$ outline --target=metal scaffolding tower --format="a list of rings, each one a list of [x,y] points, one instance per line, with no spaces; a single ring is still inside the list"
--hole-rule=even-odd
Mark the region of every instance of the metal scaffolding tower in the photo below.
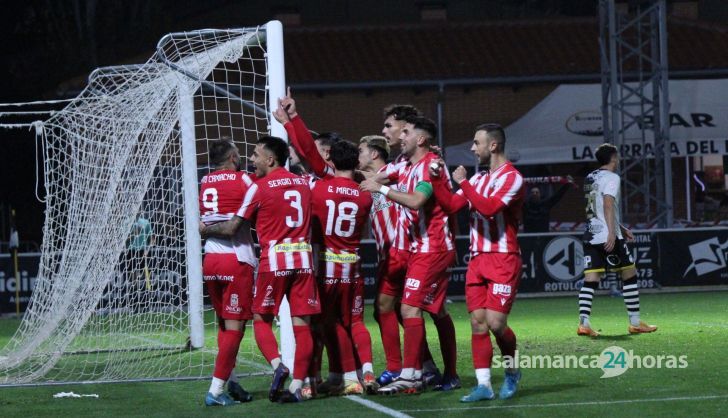
[[[672,169],[670,156],[667,47],[666,0],[631,0],[623,2],[612,0],[601,0],[599,5],[603,127],[605,141],[615,144],[620,150],[622,158],[621,176],[623,180],[622,201],[623,220],[628,223],[644,223],[650,226],[669,227],[673,224]]]

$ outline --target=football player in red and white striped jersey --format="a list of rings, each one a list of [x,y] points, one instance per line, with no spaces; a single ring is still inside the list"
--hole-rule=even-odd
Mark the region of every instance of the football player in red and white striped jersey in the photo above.
[[[369,180],[362,182],[361,188],[372,192],[378,191],[404,207],[399,216],[399,223],[409,222],[412,239],[412,254],[408,261],[401,309],[405,331],[403,368],[399,377],[378,391],[382,393],[415,393],[421,391],[422,360],[420,354],[424,339],[424,322],[421,311],[427,311],[434,317],[440,338],[445,366],[445,376],[439,389],[450,390],[460,386],[456,368],[457,353],[454,326],[444,304],[450,268],[455,260],[454,244],[448,216],[432,197],[432,187],[429,181],[428,164],[439,157],[430,151],[430,141],[436,137],[436,124],[425,117],[414,116],[406,118],[406,124],[402,132],[403,153],[409,157],[406,166],[399,171],[398,191]]]
[[[249,226],[245,224],[232,239],[220,238],[208,238],[205,243],[205,254],[203,262],[203,277],[218,319],[218,351],[211,385],[204,403],[209,406],[229,406],[237,402],[249,402],[253,397],[241,387],[234,372],[235,361],[244,333],[246,322],[252,318],[253,283],[254,269],[257,264]],[[219,140],[212,143],[209,148],[209,159],[216,169],[202,178],[199,203],[202,223],[211,224],[228,220],[235,214],[253,180],[244,172],[240,171],[240,157],[237,147],[229,140]],[[228,394],[224,393],[224,385],[228,381]]]
[[[383,386],[392,382],[400,373],[402,366],[402,358],[399,331],[399,324],[403,321],[397,309],[403,293],[405,277],[410,256],[411,244],[410,218],[399,215],[408,209],[378,193],[374,193],[385,204],[375,206],[387,208],[385,210],[378,210],[372,226],[376,232],[378,225],[383,234],[374,236],[382,240],[377,242],[380,256],[377,274],[377,283],[378,287],[375,316],[379,324],[387,364],[387,368],[378,379],[378,383]],[[413,106],[394,104],[384,108],[384,120],[382,132],[390,148],[390,155],[396,154],[391,162],[374,170],[377,177],[389,178],[391,182],[397,183],[400,171],[407,163],[409,156],[402,152],[402,133],[408,117],[421,116],[421,112]],[[433,360],[425,337],[423,341],[423,362],[427,384],[439,383],[439,372]]]
[[[322,134],[315,140],[297,112],[296,104],[288,88],[286,97],[279,100],[279,106],[274,115],[279,122],[283,124],[288,133],[291,144],[313,170],[315,175],[323,180],[331,180],[335,176],[332,164],[331,149],[336,142],[333,134]],[[351,317],[350,333],[358,355],[356,359],[361,367],[362,381],[368,392],[375,392],[377,384],[373,374],[372,363],[371,337],[364,323],[364,281],[360,279],[354,281],[354,291]],[[338,368],[338,361],[329,360],[330,379],[324,384],[319,387],[319,392],[329,392],[329,389],[336,390],[335,385],[339,375],[345,371]],[[320,369],[320,360],[321,352],[317,344],[311,374],[318,376]],[[329,341],[337,339],[337,333],[328,336]],[[350,387],[356,387],[356,385],[345,385],[343,393]],[[316,183],[312,181],[311,185],[315,189]]]
[[[363,294],[356,295],[357,285],[361,282],[359,249],[362,235],[372,203],[371,193],[361,191],[353,178],[358,162],[358,149],[354,144],[341,139],[331,147],[330,155],[335,168],[334,176],[312,182],[312,194],[313,216],[312,221],[314,242],[320,245],[317,274],[322,300],[324,325],[330,338],[326,346],[330,363],[339,363],[343,376],[331,373],[324,387],[337,388],[336,392],[346,395],[363,393],[363,388],[357,376],[357,368],[352,341],[355,331],[352,326],[359,310],[363,307]],[[375,384],[372,365],[370,336],[368,346],[369,357],[361,359],[365,381]]]
[[[490,368],[493,350],[489,333],[493,334],[505,360],[514,359],[516,347],[516,337],[506,321],[516,296],[522,264],[517,237],[518,226],[525,195],[523,176],[505,157],[505,133],[498,124],[483,124],[476,128],[472,149],[482,165],[487,165],[490,170],[478,173],[468,181],[465,168],[460,166],[453,173],[453,179],[462,187],[456,194],[452,194],[447,176],[440,175],[440,166],[430,167],[436,199],[448,213],[454,213],[468,205],[470,212],[470,259],[466,276],[466,302],[471,316],[472,338],[472,352],[478,385],[470,394],[463,397],[460,401],[471,402],[495,398],[490,381]],[[507,399],[515,394],[521,375],[519,369],[506,367],[506,378],[500,392],[500,398]]]
[[[231,234],[246,220],[255,223],[261,249],[260,265],[256,282],[253,309],[256,341],[263,354],[276,371],[269,395],[271,401],[296,402],[303,400],[300,389],[308,371],[313,349],[313,343],[309,324],[310,316],[321,312],[317,288],[313,275],[310,236],[311,194],[307,180],[284,169],[288,156],[288,146],[282,139],[274,137],[262,137],[258,142],[251,158],[256,170],[257,179],[247,192],[242,204],[233,219],[224,223],[205,228],[200,232],[207,235]],[[288,374],[288,368],[281,363],[277,343],[272,331],[272,322],[284,294],[289,300],[296,346],[294,364],[294,376],[288,391],[279,392]]]

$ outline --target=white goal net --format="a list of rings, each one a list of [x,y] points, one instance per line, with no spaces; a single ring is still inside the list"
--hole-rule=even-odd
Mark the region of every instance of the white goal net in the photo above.
[[[90,75],[89,84],[75,100],[42,124],[46,214],[38,277],[29,306],[15,335],[0,352],[0,384],[66,381],[105,381],[199,377],[211,376],[216,349],[217,328],[214,312],[204,308],[197,201],[199,178],[211,169],[207,160],[208,142],[231,137],[245,159],[261,134],[280,134],[280,127],[270,119],[269,104],[283,93],[282,31],[278,21],[260,27],[235,30],[207,30],[170,34],[161,39],[152,58],[143,65],[101,68]],[[268,370],[254,343],[252,328],[247,328],[238,359],[238,373]]]

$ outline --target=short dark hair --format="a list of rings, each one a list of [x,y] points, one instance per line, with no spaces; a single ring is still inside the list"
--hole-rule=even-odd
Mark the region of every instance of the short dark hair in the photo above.
[[[505,132],[503,128],[500,124],[494,123],[484,123],[476,126],[475,131],[485,131],[487,135],[492,140],[498,144],[498,148],[499,152],[504,152],[506,144],[506,137]]]
[[[392,104],[384,109],[384,119],[389,118],[387,117],[392,116],[396,120],[404,120],[410,116],[421,116],[422,114],[417,108],[411,105],[406,105]]]
[[[437,126],[434,121],[430,119],[423,116],[410,116],[405,119],[406,123],[413,125],[415,129],[421,130],[426,132],[429,136],[428,140],[434,140],[437,136]]]
[[[209,156],[210,163],[215,166],[219,166],[225,162],[230,156],[234,149],[236,149],[236,145],[232,141],[228,139],[219,139],[212,142],[209,146],[208,152]]]
[[[357,168],[359,151],[357,145],[345,140],[341,140],[332,145],[330,152],[330,156],[334,166],[338,170],[353,170]]]
[[[344,139],[340,133],[334,132],[324,132],[317,134],[314,138],[315,141],[320,141],[321,145],[331,147],[336,143]]]
[[[272,136],[264,136],[259,138],[258,143],[264,147],[267,150],[273,154],[280,167],[285,167],[287,161],[289,157],[289,151],[288,144],[282,139],[278,137]]]
[[[596,151],[595,154],[597,161],[602,165],[608,164],[611,160],[612,156],[618,153],[617,147],[615,145],[608,143],[604,143],[599,146]]]

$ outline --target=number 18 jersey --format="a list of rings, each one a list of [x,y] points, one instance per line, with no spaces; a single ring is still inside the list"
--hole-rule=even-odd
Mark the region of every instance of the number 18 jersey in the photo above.
[[[340,177],[329,177],[312,182],[313,229],[315,242],[322,245],[318,258],[318,275],[333,278],[353,279],[359,276],[359,266],[360,262],[359,249],[361,241],[362,231],[366,224],[372,204],[372,197],[370,193],[360,190],[357,183],[351,179]]]
[[[307,180],[282,168],[278,168],[258,180],[249,188],[236,215],[254,222],[261,249],[259,272],[312,268],[311,247],[309,237],[311,210],[311,193]]]

